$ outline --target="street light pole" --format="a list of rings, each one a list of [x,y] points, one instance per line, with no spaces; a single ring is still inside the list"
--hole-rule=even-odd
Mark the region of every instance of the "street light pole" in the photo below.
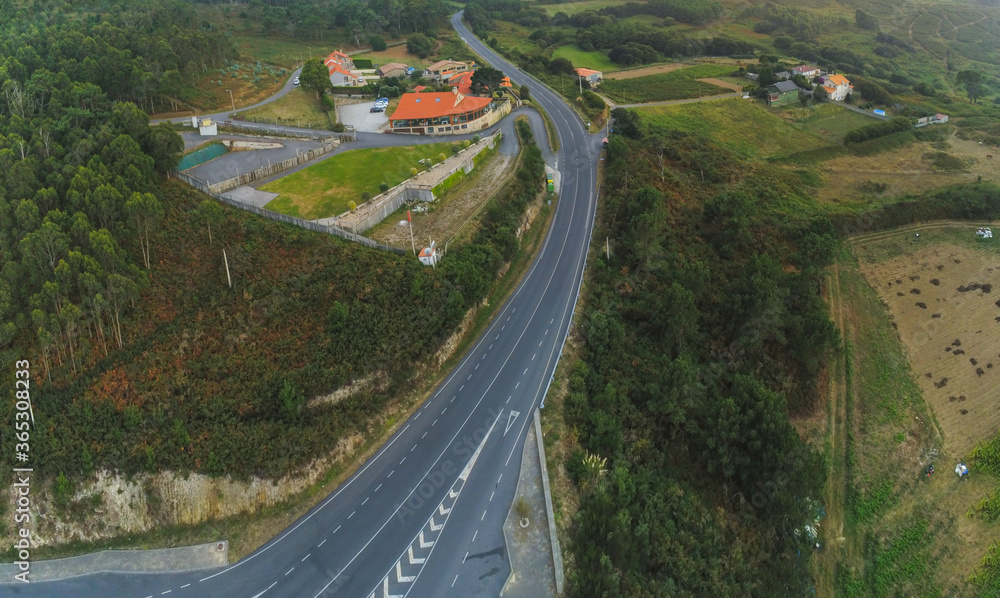
[[[232,91],[231,89],[227,89],[226,91],[230,93],[231,99],[232,109],[234,113],[235,111],[235,104]]]

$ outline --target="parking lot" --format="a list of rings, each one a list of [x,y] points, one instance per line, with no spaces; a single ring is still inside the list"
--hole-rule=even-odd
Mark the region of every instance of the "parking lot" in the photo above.
[[[378,132],[380,126],[387,122],[388,118],[386,112],[371,113],[370,110],[375,104],[374,100],[367,100],[369,101],[338,106],[340,121],[346,125],[353,125],[356,131],[363,132]]]

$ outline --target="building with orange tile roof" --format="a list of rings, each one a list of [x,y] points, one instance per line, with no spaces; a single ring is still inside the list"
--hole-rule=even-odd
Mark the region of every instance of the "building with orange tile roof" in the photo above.
[[[491,125],[510,110],[510,106],[507,100],[498,104],[506,110],[501,114],[497,114],[494,109],[494,101],[490,98],[467,96],[454,90],[450,92],[418,93],[406,93],[402,95],[394,112],[389,117],[391,132],[400,133],[431,134],[452,134],[480,130]]]
[[[442,81],[445,74],[454,74],[470,70],[469,65],[463,62],[451,60],[441,60],[425,68],[423,72],[423,77],[432,78]]]
[[[847,78],[841,75],[829,75],[824,78],[822,86],[824,92],[828,99],[835,101],[842,101],[853,92],[853,86]]]
[[[578,78],[592,85],[595,85],[603,80],[603,75],[601,71],[584,68],[576,68],[575,72]]]

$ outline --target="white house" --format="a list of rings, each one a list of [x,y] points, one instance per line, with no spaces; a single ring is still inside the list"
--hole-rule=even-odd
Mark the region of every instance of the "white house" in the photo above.
[[[842,101],[853,92],[853,86],[847,78],[841,75],[829,75],[823,80],[822,88],[829,100],[836,101]]]
[[[587,82],[592,86],[601,82],[603,78],[602,72],[600,71],[584,68],[576,68],[575,71],[577,77]]]
[[[807,78],[811,79],[815,77],[820,75],[820,71],[821,72],[819,68],[807,65],[802,65],[792,68],[792,75],[801,75]]]

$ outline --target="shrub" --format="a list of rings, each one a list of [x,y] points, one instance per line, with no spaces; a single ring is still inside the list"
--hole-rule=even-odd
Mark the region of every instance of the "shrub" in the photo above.
[[[348,208],[352,211],[354,211],[357,207],[357,203],[352,200],[348,202]]]
[[[361,197],[363,201],[365,201],[369,200],[371,196],[369,192],[365,191],[361,193]]]
[[[430,39],[425,35],[421,33],[413,33],[408,37],[406,45],[408,53],[412,54],[421,58],[425,58],[431,54],[432,46]]]
[[[411,166],[410,171],[411,176],[415,176],[417,174],[418,170],[416,167],[412,167]]]
[[[850,131],[845,135],[845,143],[857,143],[893,134],[899,132],[908,130],[912,128],[910,121],[904,117],[896,117],[888,121],[881,122],[857,128]]]
[[[376,35],[374,35],[369,38],[369,42],[371,46],[374,51],[383,51],[387,49],[387,45],[383,37]]]
[[[332,130],[335,132],[344,132],[345,128],[344,124],[340,122],[338,122],[333,125]]]
[[[444,161],[447,157],[443,152],[438,155],[438,159],[441,161]]]
[[[384,192],[388,191],[390,185],[386,182],[384,181],[380,183],[379,187],[380,191],[384,193]]]
[[[451,148],[451,150],[454,154],[458,154],[461,150],[462,149],[461,146],[457,145],[453,145]]]
[[[473,136],[472,141],[474,143],[478,143],[481,139],[480,135],[478,134],[477,134]]]

